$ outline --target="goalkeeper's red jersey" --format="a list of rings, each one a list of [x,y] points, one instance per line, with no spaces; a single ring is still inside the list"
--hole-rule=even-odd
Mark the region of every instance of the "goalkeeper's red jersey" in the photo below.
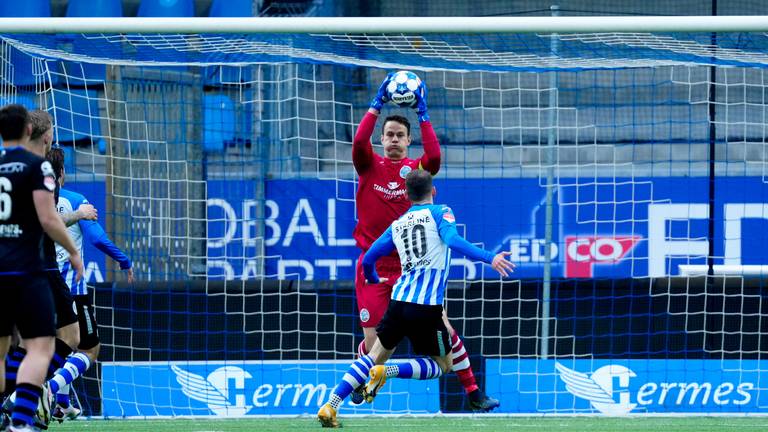
[[[420,159],[411,159],[407,158],[397,161],[375,154],[370,140],[377,121],[377,116],[367,112],[361,122],[356,133],[353,144],[353,163],[359,176],[359,182],[356,198],[358,221],[353,233],[357,246],[364,251],[368,250],[373,243],[390,225],[410,208],[410,203],[407,197],[405,186],[405,177],[411,170],[419,168],[426,169],[434,175],[438,172],[440,164],[440,147],[435,133],[429,121],[420,123],[424,153]]]

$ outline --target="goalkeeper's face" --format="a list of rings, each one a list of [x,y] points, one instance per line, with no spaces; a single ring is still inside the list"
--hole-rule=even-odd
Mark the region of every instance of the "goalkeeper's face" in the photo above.
[[[386,157],[393,160],[401,160],[407,156],[407,148],[411,142],[411,138],[405,125],[395,121],[388,121],[384,126],[381,138],[381,142],[384,148],[385,154]]]

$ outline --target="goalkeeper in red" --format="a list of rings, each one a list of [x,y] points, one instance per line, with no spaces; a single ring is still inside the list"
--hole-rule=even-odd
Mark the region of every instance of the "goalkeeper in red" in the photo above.
[[[368,353],[376,340],[376,328],[389,304],[394,282],[401,273],[400,259],[396,250],[379,260],[376,267],[378,273],[386,282],[371,284],[366,283],[362,266],[362,259],[373,243],[393,222],[408,211],[410,203],[406,195],[405,178],[411,170],[422,169],[435,176],[439,170],[441,154],[438,139],[429,120],[426,101],[427,89],[423,82],[416,91],[415,109],[418,116],[424,153],[420,159],[411,159],[406,156],[411,142],[410,124],[405,117],[394,115],[384,119],[380,141],[384,148],[384,157],[373,152],[371,140],[381,108],[388,101],[387,88],[394,74],[390,73],[382,83],[366,114],[361,121],[353,141],[352,160],[360,181],[356,195],[358,221],[353,234],[357,245],[362,251],[357,263],[355,279],[355,289],[360,321],[363,328],[365,338],[358,347],[358,354],[362,356]],[[443,319],[450,335],[452,366],[468,396],[470,408],[477,411],[489,411],[499,406],[499,401],[489,397],[478,387],[463,343],[443,312]],[[362,403],[362,387],[352,394],[352,403]]]

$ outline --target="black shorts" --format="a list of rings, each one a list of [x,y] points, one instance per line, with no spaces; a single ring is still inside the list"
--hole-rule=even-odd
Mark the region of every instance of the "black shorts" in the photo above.
[[[427,305],[391,300],[387,310],[377,328],[377,335],[382,345],[389,350],[394,349],[405,336],[410,340],[414,353],[422,355],[442,357],[451,352],[450,337],[442,318],[443,309],[441,305]]]
[[[0,275],[0,290],[3,300],[0,304],[0,336],[10,336],[15,325],[23,339],[51,336],[55,336],[56,332],[55,325],[55,311],[51,293],[51,289],[47,278],[43,272],[24,275]]]
[[[92,348],[99,344],[98,327],[95,319],[95,315],[90,295],[75,295],[74,300],[77,311],[77,316],[79,321],[80,341],[78,348],[80,350],[87,350]]]
[[[56,330],[78,321],[77,313],[72,295],[70,290],[61,274],[58,270],[45,270],[50,285],[56,312]]]

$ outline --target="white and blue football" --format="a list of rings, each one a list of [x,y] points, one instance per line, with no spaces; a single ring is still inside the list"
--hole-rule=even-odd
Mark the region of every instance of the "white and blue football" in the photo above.
[[[407,108],[413,107],[417,104],[416,92],[420,91],[421,79],[414,73],[410,71],[397,71],[392,77],[387,87],[387,91],[389,100],[396,105]]]

